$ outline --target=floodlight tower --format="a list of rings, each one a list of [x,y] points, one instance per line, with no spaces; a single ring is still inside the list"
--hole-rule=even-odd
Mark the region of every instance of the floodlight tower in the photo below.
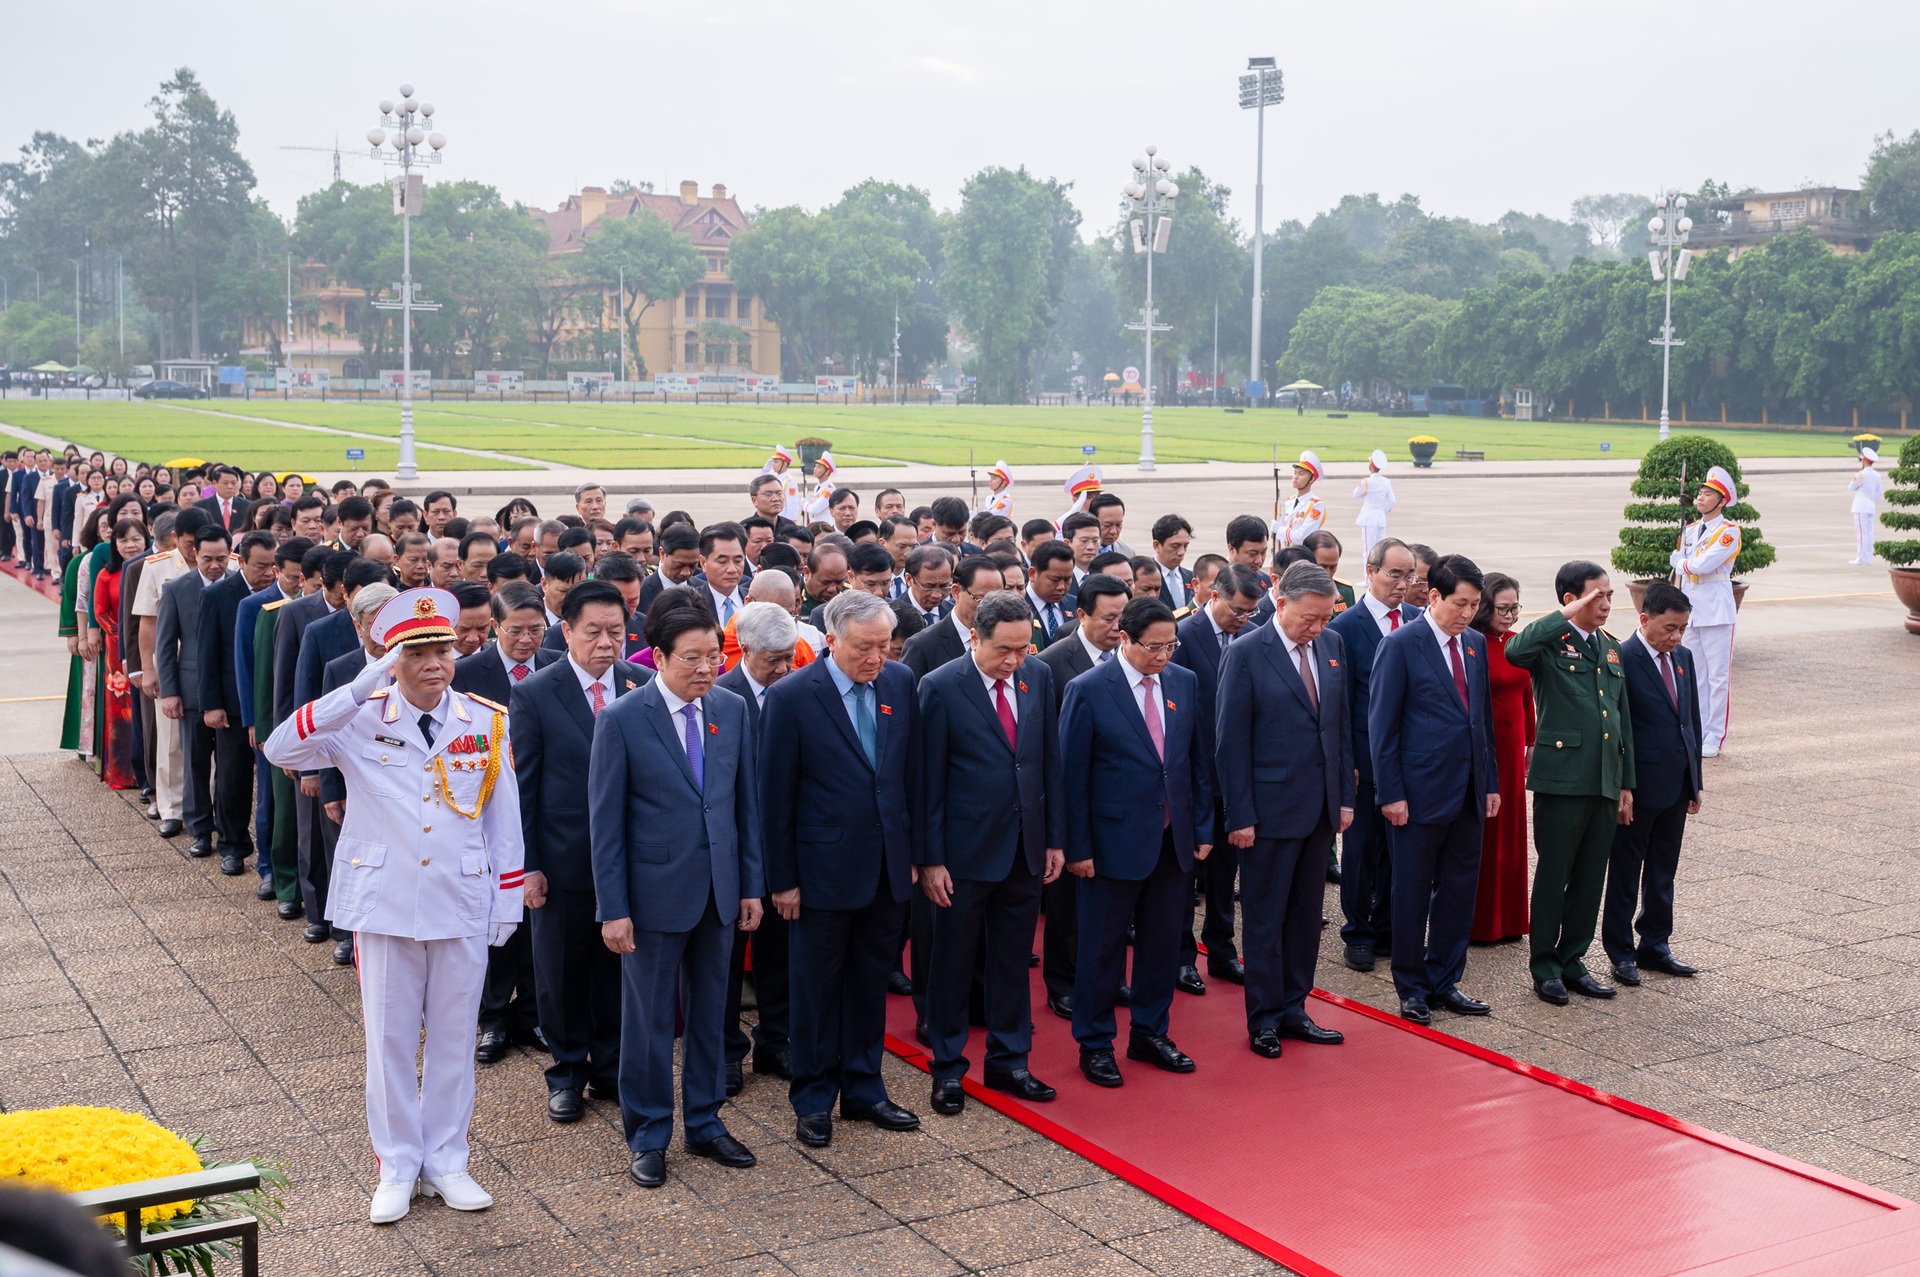
[[[1655,247],[1649,250],[1648,257],[1654,281],[1665,281],[1665,316],[1660,336],[1650,341],[1663,349],[1662,390],[1658,438],[1664,443],[1670,436],[1669,411],[1670,362],[1672,348],[1686,344],[1674,338],[1671,320],[1673,281],[1685,279],[1690,261],[1691,252],[1680,247],[1687,242],[1693,222],[1685,213],[1688,199],[1675,188],[1665,188],[1657,198],[1655,215],[1647,222],[1650,241]],[[1680,249],[1676,260],[1675,249]]]
[[[1170,330],[1170,325],[1157,324],[1152,301],[1154,254],[1165,253],[1171,230],[1171,207],[1180,190],[1168,175],[1171,163],[1150,144],[1145,155],[1131,161],[1135,176],[1123,186],[1123,211],[1139,215],[1131,218],[1130,227],[1134,253],[1146,256],[1146,296],[1140,324],[1127,324],[1126,329],[1144,332],[1143,419],[1138,469],[1149,472],[1156,468],[1153,450],[1152,401],[1153,375],[1153,332]]]
[[[1264,108],[1268,105],[1278,105],[1284,98],[1282,75],[1273,57],[1251,57],[1248,62],[1250,74],[1239,76],[1239,103],[1242,109],[1253,109],[1256,113],[1256,175],[1253,248],[1253,279],[1251,351],[1248,385],[1249,406],[1257,385],[1264,393],[1264,378],[1262,374],[1262,275],[1264,138]]]
[[[403,321],[403,362],[401,430],[396,475],[402,479],[418,478],[413,424],[411,369],[411,318],[413,310],[439,310],[438,304],[417,300],[410,270],[410,224],[423,189],[422,178],[414,173],[415,165],[440,164],[447,139],[443,133],[429,131],[435,111],[433,104],[416,100],[412,84],[400,85],[401,101],[383,100],[378,103],[382,126],[371,128],[366,135],[374,158],[399,167],[401,174],[396,190],[396,212],[401,216],[403,229],[402,276],[397,303],[375,303],[382,309],[400,309]],[[389,143],[392,149],[390,156],[380,148]]]

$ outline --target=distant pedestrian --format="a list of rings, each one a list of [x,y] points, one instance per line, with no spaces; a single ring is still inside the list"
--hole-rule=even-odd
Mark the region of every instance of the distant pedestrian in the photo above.
[[[1854,565],[1870,564],[1873,560],[1872,529],[1879,500],[1883,494],[1884,486],[1883,478],[1874,468],[1877,458],[1876,450],[1864,446],[1859,453],[1860,468],[1849,481],[1848,489],[1852,494],[1851,506],[1856,538],[1856,556],[1849,562]]]

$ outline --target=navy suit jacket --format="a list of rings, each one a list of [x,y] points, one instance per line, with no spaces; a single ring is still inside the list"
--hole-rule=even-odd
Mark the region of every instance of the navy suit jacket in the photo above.
[[[246,526],[246,516],[251,503],[245,498],[237,496],[230,503],[231,521],[225,525],[227,531],[237,540],[239,532]],[[204,512],[212,523],[219,525],[221,521],[219,500],[217,496],[203,499],[194,503],[194,507]]]
[[[637,930],[684,933],[698,925],[710,898],[723,924],[737,922],[741,900],[765,895],[751,736],[745,707],[733,693],[711,689],[700,702],[708,733],[702,738],[702,784],[695,783],[679,724],[669,713],[657,682],[649,681],[603,710],[596,720],[587,785],[593,880],[601,922],[629,917]]]
[[[324,593],[317,592],[288,602],[283,608],[274,633],[274,722],[284,722],[303,702],[295,700],[295,686],[298,659],[305,630],[316,620],[329,614]]]
[[[913,674],[916,680],[924,679],[933,671],[964,655],[967,648],[948,614],[943,614],[939,622],[909,639],[902,652],[901,661]]]
[[[323,672],[321,688],[321,695],[351,684],[364,671],[368,659],[363,645],[328,661]],[[348,797],[343,775],[337,768],[323,768],[318,772],[320,783],[320,798],[322,802],[343,802]]]
[[[802,908],[860,909],[873,902],[878,888],[898,904],[906,901],[911,890],[915,843],[920,831],[918,784],[920,779],[918,710],[913,676],[905,666],[888,661],[876,681],[877,768],[869,764],[829,670],[833,658],[826,655],[773,684],[764,700],[759,759],[768,894],[800,888]]]
[[[1184,598],[1176,603],[1167,577],[1171,574],[1162,566],[1163,579],[1159,597],[1171,608],[1177,609],[1186,606],[1192,602],[1192,584],[1193,572],[1183,565],[1176,570],[1184,586],[1183,592]]]
[[[1297,665],[1289,658],[1283,633],[1272,623],[1244,631],[1226,650],[1217,691],[1217,759],[1227,830],[1254,828],[1257,837],[1297,839],[1310,836],[1323,818],[1338,831],[1341,808],[1352,808],[1355,794],[1345,679],[1346,657],[1340,637],[1325,629],[1312,645],[1320,702],[1317,716]]]
[[[1668,693],[1654,656],[1637,631],[1620,644],[1633,732],[1635,775],[1634,802],[1636,813],[1661,811],[1684,799],[1695,800],[1703,790],[1700,748],[1700,716],[1694,654],[1684,645],[1675,648],[1668,658],[1674,670],[1679,703],[1677,710]]]
[[[1053,676],[1053,688],[1057,708],[1063,707],[1067,687],[1072,681],[1095,667],[1095,662],[1086,649],[1086,645],[1069,635],[1069,641],[1055,641],[1038,654],[1037,659],[1047,665]],[[1062,630],[1067,627],[1063,621]]]
[[[327,663],[336,657],[359,648],[361,641],[353,625],[349,607],[342,608],[309,624],[301,638],[294,685],[294,706],[298,707],[317,699],[322,693],[322,679]]]
[[[570,663],[563,659],[550,661],[511,690],[506,698],[494,698],[483,690],[479,694],[508,705],[515,776],[519,787],[526,872],[543,872],[551,889],[561,891],[593,891],[595,887],[589,832],[588,789],[580,781],[589,774],[596,720]],[[614,694],[616,701],[652,680],[653,672],[621,661],[614,666]],[[456,690],[460,665],[487,653],[477,653],[456,663]]]
[[[1361,781],[1371,784],[1374,780],[1369,724],[1370,694],[1373,669],[1378,649],[1385,638],[1363,601],[1335,616],[1326,628],[1340,636],[1346,650],[1349,717],[1353,756]],[[1401,628],[1423,615],[1419,609],[1403,604],[1401,610]]]
[[[1192,671],[1199,680],[1201,709],[1210,722],[1216,720],[1216,693],[1224,654],[1214,633],[1211,620],[1203,608],[1180,621],[1175,629],[1179,644],[1172,661]]]
[[[514,694],[514,686],[495,644],[489,644],[472,654],[456,659],[451,685],[455,691],[481,696],[502,706],[508,706]],[[555,662],[564,663],[565,651],[557,653],[546,649],[538,649],[527,663],[532,671],[537,671]]]
[[[1121,656],[1077,678],[1066,689],[1060,720],[1067,822],[1066,860],[1094,860],[1096,876],[1135,881],[1149,877],[1159,857],[1164,830],[1170,830],[1181,868],[1191,870],[1196,846],[1211,841],[1213,826],[1213,727],[1199,711],[1198,681],[1192,672],[1170,662],[1156,681],[1162,710],[1164,760],[1155,750],[1124,670]]]
[[[1051,670],[1037,658],[1027,656],[1009,681],[1008,693],[1014,704],[1017,749],[1011,745],[973,659],[948,662],[923,677],[918,688],[921,719],[924,839],[915,863],[946,866],[953,878],[999,883],[1011,873],[1016,847],[1023,852],[1029,873],[1041,874],[1047,849],[1065,847],[1065,818],[1059,733]]]
[[[1461,706],[1450,667],[1436,640],[1432,622],[1423,616],[1419,622],[1404,625],[1383,641],[1375,657],[1370,690],[1369,727],[1378,805],[1407,801],[1412,823],[1449,823],[1460,815],[1463,802],[1472,800],[1484,812],[1486,795],[1498,792],[1486,638],[1471,628],[1459,636],[1472,713]]]
[[[230,726],[242,726],[242,711],[234,640],[236,617],[240,602],[253,592],[240,572],[232,572],[220,582],[207,587],[201,594],[198,633],[199,709],[203,712],[219,709],[227,711]]]
[[[748,709],[749,721],[756,747],[756,752],[761,733],[763,714],[759,701],[747,679],[742,663],[736,660],[734,666],[716,680],[716,685],[732,692],[743,699]]]

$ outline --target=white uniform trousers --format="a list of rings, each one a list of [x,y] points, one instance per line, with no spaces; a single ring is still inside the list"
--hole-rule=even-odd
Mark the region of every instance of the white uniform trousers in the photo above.
[[[474,1040],[488,953],[486,936],[422,941],[361,931],[356,940],[367,1051],[366,1100],[369,1132],[383,1183],[409,1183],[421,1177],[465,1172],[469,1160],[468,1130],[475,1102]],[[426,1041],[419,1070],[415,1069],[423,1025]]]
[[[1856,562],[1863,564],[1871,563],[1873,559],[1873,531],[1874,515],[1870,512],[1854,512],[1853,517],[1856,535]]]
[[[1735,629],[1734,624],[1689,626],[1686,642],[1695,651],[1699,677],[1698,682],[1702,723],[1702,747],[1708,749],[1718,749],[1728,733],[1730,725],[1730,671]]]
[[[156,806],[161,820],[179,820],[183,818],[185,772],[183,738],[183,720],[168,719],[164,714],[157,714],[154,751],[155,763],[154,785]],[[154,617],[142,618],[146,624],[155,624]]]
[[[1361,559],[1364,564],[1370,554],[1373,544],[1386,536],[1386,526],[1384,522],[1377,524],[1362,522],[1357,524],[1362,539]]]

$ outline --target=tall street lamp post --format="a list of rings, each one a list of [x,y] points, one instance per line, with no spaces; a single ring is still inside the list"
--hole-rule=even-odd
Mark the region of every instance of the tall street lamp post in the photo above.
[[[383,100],[379,103],[381,126],[370,129],[366,135],[374,158],[398,166],[402,174],[396,188],[396,212],[401,216],[403,229],[403,267],[398,302],[375,303],[381,309],[400,309],[403,322],[402,342],[401,429],[396,477],[403,479],[418,478],[412,408],[411,352],[411,318],[414,310],[437,311],[438,305],[417,299],[410,269],[410,222],[416,211],[423,189],[423,176],[414,172],[415,166],[439,162],[447,139],[441,132],[429,132],[435,111],[433,104],[416,100],[412,84],[400,85],[401,101]],[[392,155],[382,151],[383,145],[391,145]]]
[[[1157,323],[1152,300],[1154,255],[1166,252],[1171,229],[1171,209],[1179,188],[1168,175],[1171,163],[1150,144],[1144,156],[1131,161],[1135,176],[1123,186],[1123,211],[1132,214],[1130,229],[1135,254],[1146,256],[1146,295],[1140,324],[1127,324],[1125,328],[1144,332],[1143,416],[1139,470],[1151,471],[1156,468],[1153,450],[1153,333],[1169,330],[1170,326]]]
[[[1249,405],[1257,396],[1264,397],[1265,385],[1262,373],[1262,316],[1264,125],[1264,107],[1278,104],[1283,100],[1282,74],[1271,57],[1252,57],[1248,62],[1250,74],[1239,76],[1239,106],[1256,111],[1256,175],[1254,220],[1251,354],[1247,390]]]
[[[1685,214],[1688,199],[1674,188],[1666,188],[1657,199],[1655,216],[1648,221],[1649,240],[1654,246],[1648,253],[1653,279],[1665,283],[1665,314],[1660,336],[1650,341],[1663,350],[1661,407],[1658,438],[1664,442],[1669,438],[1669,395],[1671,350],[1686,343],[1674,338],[1672,320],[1673,281],[1686,279],[1691,253],[1681,248],[1676,261],[1675,250],[1686,243],[1693,223]]]

